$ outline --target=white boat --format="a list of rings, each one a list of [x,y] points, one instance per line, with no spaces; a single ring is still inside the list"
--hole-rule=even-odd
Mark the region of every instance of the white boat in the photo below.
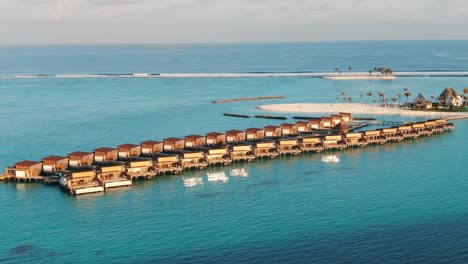
[[[322,157],[321,161],[325,163],[337,163],[341,160],[335,155],[331,155],[327,156],[322,156]]]

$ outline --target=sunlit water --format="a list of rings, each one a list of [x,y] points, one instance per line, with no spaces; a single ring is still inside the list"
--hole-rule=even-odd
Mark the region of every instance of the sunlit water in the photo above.
[[[75,197],[59,190],[57,186],[16,183],[0,184],[0,263],[74,263],[78,262],[123,263],[261,263],[284,262],[321,263],[468,263],[468,182],[466,153],[468,121],[457,121],[455,132],[412,141],[330,153],[339,157],[339,163],[322,163],[322,154],[306,154],[296,157],[287,157],[184,172],[180,175],[159,177],[152,181],[140,181],[129,187]],[[254,107],[262,104],[292,102],[335,102],[344,90],[358,102],[362,93],[384,91],[392,97],[408,86],[415,96],[419,91],[436,96],[448,85],[460,90],[467,85],[467,78],[421,78],[400,78],[393,81],[364,81],[342,82],[314,78],[156,79],[89,78],[71,79],[0,79],[1,105],[0,169],[24,159],[38,160],[50,154],[64,155],[77,150],[89,151],[95,148],[189,134],[280,124],[279,120],[240,119],[221,116],[225,112],[253,115],[261,112]],[[170,47],[164,61],[156,55],[162,49],[134,47],[44,47],[0,48],[1,66],[1,74],[136,72],[225,72],[329,70],[350,65],[363,70],[380,64],[414,70],[431,69],[468,69],[467,60],[459,59],[468,54],[468,49],[464,42],[413,42],[403,43],[383,42],[384,47],[393,47],[377,54],[376,43],[348,43],[344,52],[344,44],[273,44]],[[227,104],[211,104],[212,99],[283,94],[284,99],[239,102]],[[422,117],[384,116],[383,120],[418,120]],[[312,57],[321,50],[326,54],[320,60]],[[405,62],[414,52],[416,60]],[[376,53],[367,52],[370,45]],[[219,59],[235,57],[236,61]],[[216,56],[204,57],[212,51]],[[65,55],[73,48],[74,55]],[[155,60],[140,62],[147,57]]]

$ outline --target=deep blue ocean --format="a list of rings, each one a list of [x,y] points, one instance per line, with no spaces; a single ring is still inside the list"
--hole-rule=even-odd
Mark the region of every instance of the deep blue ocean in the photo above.
[[[201,171],[189,171],[177,176],[162,176],[150,181],[139,181],[129,188],[111,189],[105,192],[74,197],[54,186],[31,183],[0,183],[0,263],[370,263],[468,263],[468,165],[467,146],[468,120],[459,120],[454,132],[406,142],[331,153],[340,157],[340,163],[321,163],[321,153],[234,164],[228,167],[214,167]],[[0,170],[24,159],[38,160],[49,155],[63,155],[78,150],[89,151],[102,146],[114,147],[124,143],[138,143],[150,139],[159,140],[169,137],[279,124],[282,120],[240,119],[222,116],[224,112],[254,115],[262,112],[254,107],[264,104],[302,102],[334,102],[344,90],[357,103],[362,93],[383,91],[391,98],[408,86],[414,97],[421,91],[427,96],[438,96],[445,87],[452,86],[460,92],[468,85],[468,77],[404,77],[389,81],[337,81],[306,77],[226,78],[36,78],[0,78],[1,102]],[[345,71],[350,66],[356,71],[367,71],[373,67],[388,66],[397,71],[468,70],[468,41],[382,41],[362,42],[220,44],[61,46],[0,46],[0,76],[28,75],[154,73],[226,73],[332,71],[337,67]],[[211,100],[281,94],[285,99],[214,104]],[[379,116],[379,120],[402,121],[427,119],[423,117]],[[213,181],[207,173],[227,176],[225,181]]]

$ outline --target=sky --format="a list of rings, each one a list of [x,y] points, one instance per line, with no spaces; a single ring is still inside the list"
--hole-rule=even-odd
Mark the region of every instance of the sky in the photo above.
[[[284,0],[0,0],[0,45],[31,44],[90,44],[131,43],[188,43],[255,42],[322,41],[392,40],[459,39],[468,39],[468,0]]]

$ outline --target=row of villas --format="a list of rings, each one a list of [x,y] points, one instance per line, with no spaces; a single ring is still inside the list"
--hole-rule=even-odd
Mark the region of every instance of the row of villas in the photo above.
[[[171,173],[177,174],[184,170],[196,168],[201,169],[211,165],[228,165],[232,162],[239,161],[252,161],[258,158],[274,158],[280,155],[297,155],[303,152],[318,152],[335,149],[340,150],[351,147],[363,147],[370,144],[380,144],[431,135],[454,129],[454,125],[443,119],[431,120],[389,128],[348,133],[346,126],[352,119],[350,115],[341,115],[341,121],[335,125],[345,129],[339,133],[324,135],[315,133],[319,128],[312,128],[317,119],[313,119],[308,122],[300,121],[294,124],[285,123],[279,126],[267,126],[263,128],[249,128],[245,130],[231,130],[224,133],[214,132],[203,135],[189,135],[184,138],[167,138],[162,141],[149,140],[138,144],[123,144],[116,148],[102,147],[90,152],[76,151],[65,156],[51,156],[43,158],[42,161],[22,161],[17,163],[12,167],[7,168],[5,177],[20,180],[43,180],[47,182],[57,182],[73,194],[78,194],[103,191],[107,188],[131,185],[133,179],[142,177],[150,179],[159,174]]]

